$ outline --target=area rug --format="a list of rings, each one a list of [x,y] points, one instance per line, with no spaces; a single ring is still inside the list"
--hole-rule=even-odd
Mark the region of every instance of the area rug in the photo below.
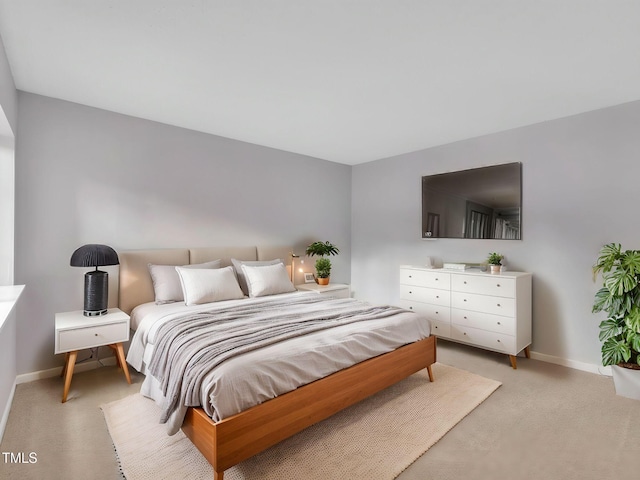
[[[395,385],[307,429],[271,448],[225,471],[224,480],[338,479],[336,478],[390,480],[396,477],[498,388],[500,382],[437,363],[432,366],[436,382],[429,382],[426,370],[417,373]],[[166,435],[165,426],[158,423],[159,409],[152,400],[137,394],[101,406],[120,462],[122,471],[127,480],[149,480],[185,478],[212,480],[213,472],[209,463],[181,432],[171,437]]]

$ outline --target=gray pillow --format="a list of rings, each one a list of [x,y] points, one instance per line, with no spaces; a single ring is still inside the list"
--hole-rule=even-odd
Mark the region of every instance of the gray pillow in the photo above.
[[[271,260],[265,261],[245,261],[234,259],[232,257],[231,261],[234,267],[235,272],[238,279],[238,282],[244,294],[248,296],[249,295],[249,291],[245,275],[242,269],[242,265],[255,266],[262,266],[275,265],[279,263],[285,264],[282,260],[278,259]]]
[[[148,268],[150,273],[154,289],[155,297],[155,303],[159,305],[162,304],[184,301],[183,291],[179,276],[175,265],[158,265],[148,264]],[[221,262],[220,259],[200,264],[183,265],[184,268],[197,269],[216,269],[220,268]]]

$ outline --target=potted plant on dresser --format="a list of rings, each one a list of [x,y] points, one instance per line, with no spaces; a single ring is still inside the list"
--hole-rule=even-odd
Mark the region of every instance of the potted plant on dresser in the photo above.
[[[621,244],[611,243],[606,245],[600,250],[597,262],[593,267],[593,276],[594,282],[600,272],[602,274],[603,286],[595,295],[593,313],[604,311],[607,315],[607,319],[601,322],[599,338],[602,342],[602,362],[604,366],[611,365],[617,395],[640,399],[640,250],[621,250]]]
[[[317,241],[308,246],[305,252],[307,256],[320,256],[321,258],[317,259],[315,264],[316,274],[316,282],[320,285],[328,285],[331,271],[331,262],[326,256],[336,255],[340,252],[338,248],[327,241],[323,242]]]
[[[501,263],[504,257],[504,256],[498,253],[494,252],[490,253],[487,259],[487,263],[489,264],[491,273],[500,273],[501,269]]]

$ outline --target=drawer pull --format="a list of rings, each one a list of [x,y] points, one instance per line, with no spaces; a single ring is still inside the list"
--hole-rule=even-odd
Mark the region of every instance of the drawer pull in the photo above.
[[[497,304],[498,307],[501,307],[501,304]]]
[[[467,318],[467,316],[462,317],[466,320]]]
[[[497,341],[499,344],[501,342],[499,338]]]
[[[498,320],[497,325],[501,325],[501,322],[499,321]]]
[[[463,282],[466,286],[467,282],[466,281]]]
[[[500,287],[502,285],[498,284],[497,283],[497,287]]]
[[[411,306],[408,308],[411,310],[413,310],[413,307]]]
[[[436,295],[436,298],[440,298],[439,295]]]
[[[409,275],[409,278],[412,278],[412,275]]]
[[[94,334],[97,338],[98,334],[97,333]]]
[[[437,311],[434,313],[437,315],[440,313]]]
[[[412,291],[409,291],[409,294],[412,294]]]
[[[463,299],[464,302],[468,301],[466,300],[468,299]]]
[[[466,336],[468,334],[466,332],[462,332],[464,333],[462,334]]]

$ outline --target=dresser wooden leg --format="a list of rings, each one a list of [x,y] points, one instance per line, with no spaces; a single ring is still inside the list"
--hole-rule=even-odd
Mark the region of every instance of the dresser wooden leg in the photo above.
[[[530,346],[526,346],[528,347],[525,347],[524,351],[526,358],[530,358]]]
[[[428,367],[427,365],[428,374],[430,382],[434,382],[434,378],[432,370],[432,366],[430,364]]]
[[[515,369],[517,369],[517,357],[513,355],[509,355],[510,360],[512,368]]]
[[[68,352],[67,360],[65,366],[65,377],[63,394],[62,399],[62,403],[65,403],[67,400],[67,396],[69,391],[74,369],[75,364],[77,357],[78,351]]]

